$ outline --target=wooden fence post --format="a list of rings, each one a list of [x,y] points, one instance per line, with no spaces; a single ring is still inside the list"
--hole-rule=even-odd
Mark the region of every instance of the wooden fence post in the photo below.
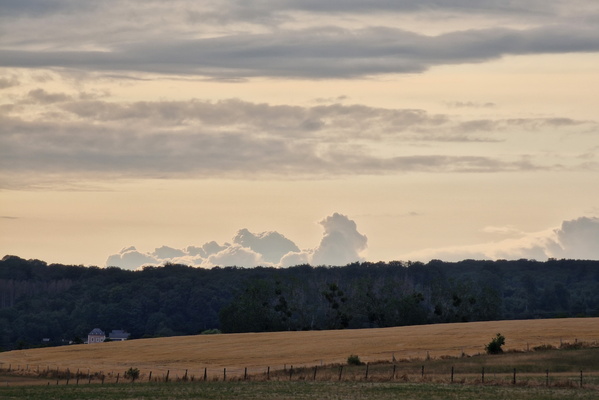
[[[292,378],[293,372],[293,367],[291,364],[290,369],[289,376],[289,380],[293,379]]]
[[[369,363],[367,363],[366,366],[365,376],[365,380],[368,380],[369,370]]]
[[[244,380],[247,380],[247,367],[245,367],[244,370]]]
[[[167,373],[165,378],[165,382],[168,382],[169,380],[169,378],[170,370],[167,370]]]
[[[152,376],[152,371],[150,371],[149,375],[148,382],[151,382]]]
[[[452,366],[451,369],[451,375],[450,382],[453,383],[454,381],[454,366]]]
[[[425,371],[425,367],[424,364],[421,368],[421,377],[424,378]]]
[[[205,367],[204,372],[203,378],[205,382],[207,379],[207,367]]]
[[[119,383],[120,373],[121,372],[117,373],[117,377],[116,381],[117,385]]]
[[[267,371],[267,380],[270,380],[270,366],[268,366]]]
[[[185,373],[183,380],[186,381],[187,381],[188,377],[188,371],[186,368]]]
[[[341,381],[343,369],[343,367],[341,364],[339,371],[339,375],[338,380]]]
[[[317,366],[314,367],[313,379],[314,381],[316,380],[317,370]]]
[[[223,381],[226,381],[226,368],[224,368],[223,375]]]
[[[516,368],[514,368],[513,371],[513,379],[512,384],[514,384],[515,386],[516,382]]]
[[[486,368],[482,367],[481,379],[481,383],[484,384],[485,382],[485,369]]]
[[[392,380],[395,380],[396,378],[396,364],[394,364],[393,367]]]

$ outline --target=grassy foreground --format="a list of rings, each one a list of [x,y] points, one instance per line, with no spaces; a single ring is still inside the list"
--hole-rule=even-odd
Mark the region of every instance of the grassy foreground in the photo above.
[[[393,399],[412,400],[429,399],[492,400],[499,399],[538,400],[569,399],[596,400],[599,395],[597,389],[493,386],[473,386],[465,385],[364,382],[303,382],[299,381],[287,382],[227,382],[181,383],[164,384],[148,383],[75,386],[38,386],[0,387],[0,398],[7,400],[12,399],[44,400],[53,399],[69,400],[152,399],[208,399],[212,400],[239,399],[272,399],[283,400],[306,399],[344,399],[348,400],[359,399],[380,400]]]

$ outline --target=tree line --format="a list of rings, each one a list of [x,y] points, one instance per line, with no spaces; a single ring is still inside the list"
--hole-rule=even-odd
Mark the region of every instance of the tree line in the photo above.
[[[349,329],[469,321],[587,316],[599,316],[599,261],[565,260],[536,261],[532,260],[500,261],[467,260],[459,262],[432,261],[428,263],[404,262],[353,263],[341,267],[301,265],[285,269],[224,267],[207,270],[174,264],[131,271],[114,267],[104,268],[50,264],[37,260],[25,260],[15,256],[6,256],[0,262],[0,347],[5,350],[46,345],[57,345],[81,341],[92,328],[128,330],[133,338],[198,334],[204,332],[256,332],[290,330]]]

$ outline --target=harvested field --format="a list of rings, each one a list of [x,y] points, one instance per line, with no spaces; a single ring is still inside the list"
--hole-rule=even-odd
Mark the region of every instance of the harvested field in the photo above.
[[[567,319],[479,322],[471,323],[427,325],[378,329],[205,335],[149,339],[15,351],[0,353],[0,368],[39,370],[47,369],[76,370],[96,372],[123,371],[130,367],[138,368],[143,372],[152,371],[156,374],[170,370],[173,377],[188,369],[197,375],[205,368],[216,371],[226,369],[231,376],[245,373],[243,368],[248,368],[248,373],[262,373],[268,366],[275,370],[290,366],[305,366],[340,363],[345,363],[349,355],[356,354],[364,361],[370,362],[397,359],[423,359],[429,357],[472,355],[484,352],[484,347],[497,332],[506,336],[505,350],[524,350],[541,345],[559,346],[561,342],[599,342],[599,318]]]

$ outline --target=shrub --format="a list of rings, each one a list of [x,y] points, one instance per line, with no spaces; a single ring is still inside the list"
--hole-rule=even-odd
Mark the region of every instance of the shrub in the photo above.
[[[134,368],[132,367],[125,371],[124,377],[131,380],[132,382],[139,378],[140,374],[140,372],[138,368]]]
[[[360,360],[359,356],[355,355],[350,355],[347,360],[348,365],[363,365],[364,363]]]
[[[499,333],[497,333],[496,337],[492,339],[490,343],[488,343],[485,347],[486,352],[489,354],[498,354],[503,353],[503,351],[502,347],[505,343],[505,337]]]

